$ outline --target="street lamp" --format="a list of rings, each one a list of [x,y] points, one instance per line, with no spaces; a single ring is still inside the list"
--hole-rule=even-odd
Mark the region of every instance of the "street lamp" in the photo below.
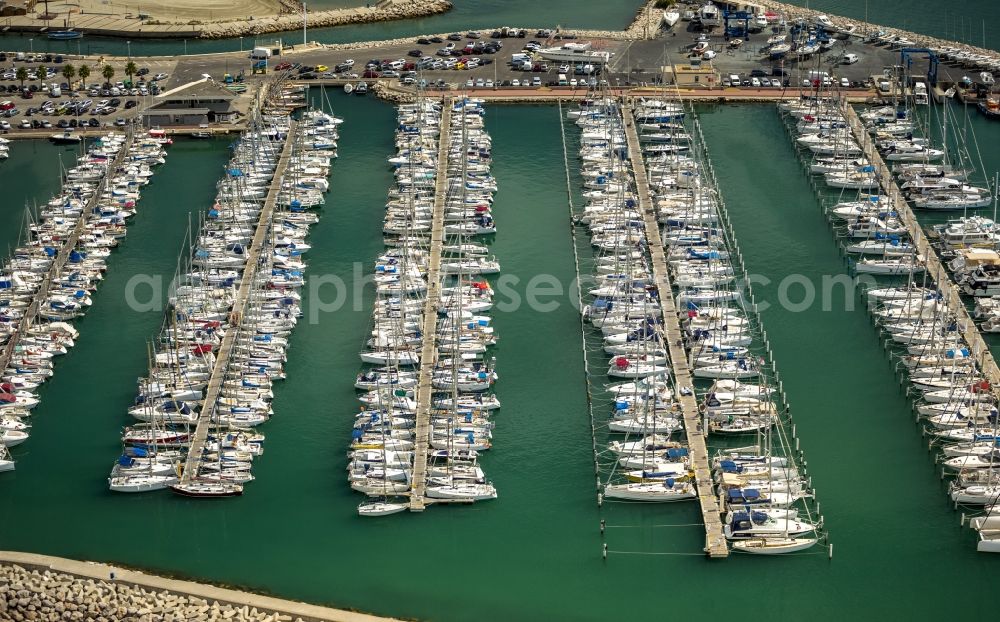
[[[127,56],[129,61],[131,60],[130,43],[131,43],[130,40],[126,42],[127,44]]]
[[[29,52],[32,53],[33,53],[33,38],[29,38]]]
[[[240,46],[240,52],[242,52],[243,48],[242,43],[243,39],[242,35],[240,38],[239,36]]]

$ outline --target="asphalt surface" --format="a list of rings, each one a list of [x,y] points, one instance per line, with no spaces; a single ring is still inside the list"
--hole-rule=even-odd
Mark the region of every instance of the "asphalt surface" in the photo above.
[[[835,79],[845,78],[854,83],[867,83],[872,75],[881,75],[885,67],[902,63],[899,51],[863,44],[859,39],[837,40],[834,49],[800,62],[790,58],[780,62],[770,61],[761,51],[772,32],[750,34],[738,49],[731,48],[719,30],[709,34],[709,48],[717,55],[710,61],[723,77],[739,74],[741,82],[749,79],[751,70],[763,71],[770,78],[775,69],[784,70],[792,87],[800,85],[810,69],[826,71]],[[688,22],[679,22],[672,30],[660,32],[654,40],[628,42],[596,40],[594,47],[613,52],[612,61],[596,79],[607,80],[609,86],[660,84],[663,66],[691,62],[690,51],[699,35]],[[432,83],[443,82],[451,88],[485,88],[491,80],[496,90],[519,88],[507,85],[513,80],[529,81],[537,77],[544,86],[557,82],[559,62],[547,61],[548,72],[515,71],[509,64],[511,55],[522,51],[523,46],[534,38],[529,30],[528,37],[500,39],[504,47],[496,54],[476,54],[479,58],[493,62],[470,70],[421,70],[417,77]],[[164,91],[209,75],[221,82],[226,72],[235,76],[242,72],[250,83],[261,78],[252,74],[248,51],[205,55],[136,59],[137,66],[150,69],[148,77],[162,72],[169,75],[160,84]],[[312,66],[325,65],[331,69],[349,58],[356,62],[350,72],[328,75],[334,78],[350,78],[352,73],[361,81],[365,63],[371,60],[404,59],[407,63],[416,60],[407,53],[419,49],[423,54],[443,58],[434,54],[447,43],[417,44],[415,40],[402,44],[339,50],[314,47],[296,49],[270,60],[271,70],[282,61]],[[25,101],[16,93],[2,93],[0,99],[13,101],[21,113],[5,120],[16,128],[28,107],[38,107],[48,96]],[[145,97],[130,111],[121,107],[114,113],[97,117],[104,126],[119,118],[132,119],[145,107],[156,102],[150,97]],[[83,61],[66,56],[66,61],[76,66],[85,61],[91,66],[90,83],[103,82],[99,72],[104,59],[90,58]],[[953,82],[966,75],[967,70],[942,64],[939,69],[939,80]],[[911,75],[918,76],[926,73],[928,61],[916,54],[909,68]],[[125,59],[113,59],[109,62],[116,69],[113,81],[124,80]],[[860,58],[856,64],[845,65],[840,62],[844,53],[854,53]],[[60,116],[33,116],[48,120],[54,127]],[[0,64],[0,69],[23,64],[9,60]],[[454,43],[458,48],[473,40],[464,38]],[[745,87],[749,94],[767,93],[766,88],[759,91]],[[95,97],[81,94],[81,98],[99,100],[110,96]],[[585,76],[569,74],[566,78],[582,80]],[[14,81],[0,81],[2,85],[18,84]],[[39,66],[38,62],[25,64],[30,68]],[[490,41],[488,32],[480,41]],[[62,76],[57,74],[56,81],[63,82]],[[60,66],[49,62],[57,71]],[[65,92],[61,100],[69,99]]]

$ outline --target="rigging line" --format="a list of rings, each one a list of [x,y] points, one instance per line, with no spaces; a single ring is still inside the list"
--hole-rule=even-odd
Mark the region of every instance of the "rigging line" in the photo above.
[[[567,201],[569,216],[569,223],[573,248],[577,285],[577,298],[581,332],[582,353],[588,408],[591,426],[592,442],[596,448],[594,408],[591,375],[587,353],[587,333],[584,319],[580,270],[580,262],[576,226],[574,219],[575,213],[567,150],[563,108],[562,110],[561,100],[557,102],[564,161],[564,169],[566,181]],[[597,452],[595,451],[594,458],[595,470],[600,469]]]
[[[606,552],[610,554],[635,555],[667,556],[693,556],[704,557],[706,552],[689,553],[681,552],[663,552],[641,551],[621,551],[608,549]]]
[[[663,524],[641,525],[605,525],[605,529],[616,528],[635,528],[658,527],[704,527],[704,523],[698,522],[700,523],[678,524]]]

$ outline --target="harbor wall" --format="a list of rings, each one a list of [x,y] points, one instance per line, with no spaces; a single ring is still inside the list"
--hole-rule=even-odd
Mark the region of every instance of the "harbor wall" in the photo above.
[[[51,622],[66,620],[85,620],[163,622],[174,620],[212,622],[224,620],[232,622],[389,622],[393,619],[311,605],[224,588],[162,577],[103,564],[28,553],[0,551],[0,620]]]
[[[256,17],[235,21],[199,21],[177,22],[162,20],[141,21],[135,18],[80,15],[73,16],[72,23],[74,29],[85,34],[102,36],[138,38],[187,38],[218,39],[255,36],[268,33],[300,30],[303,25],[302,13],[297,12]],[[384,0],[369,7],[358,7],[311,12],[307,12],[307,28],[319,28],[426,17],[447,12],[454,6],[449,0]],[[32,16],[13,16],[0,20],[0,24],[12,32],[38,32],[51,27]]]

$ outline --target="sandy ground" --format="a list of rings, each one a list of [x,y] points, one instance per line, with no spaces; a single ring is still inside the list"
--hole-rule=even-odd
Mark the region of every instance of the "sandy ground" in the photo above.
[[[148,15],[152,20],[179,22],[198,21],[216,21],[246,19],[248,16],[261,17],[278,14],[281,6],[278,0],[137,0],[133,1],[113,0],[49,0],[49,13],[58,16],[56,20],[61,20],[69,13],[72,22],[72,14],[103,14],[137,18],[139,14]],[[40,1],[37,7],[39,13],[44,11],[44,4]]]

